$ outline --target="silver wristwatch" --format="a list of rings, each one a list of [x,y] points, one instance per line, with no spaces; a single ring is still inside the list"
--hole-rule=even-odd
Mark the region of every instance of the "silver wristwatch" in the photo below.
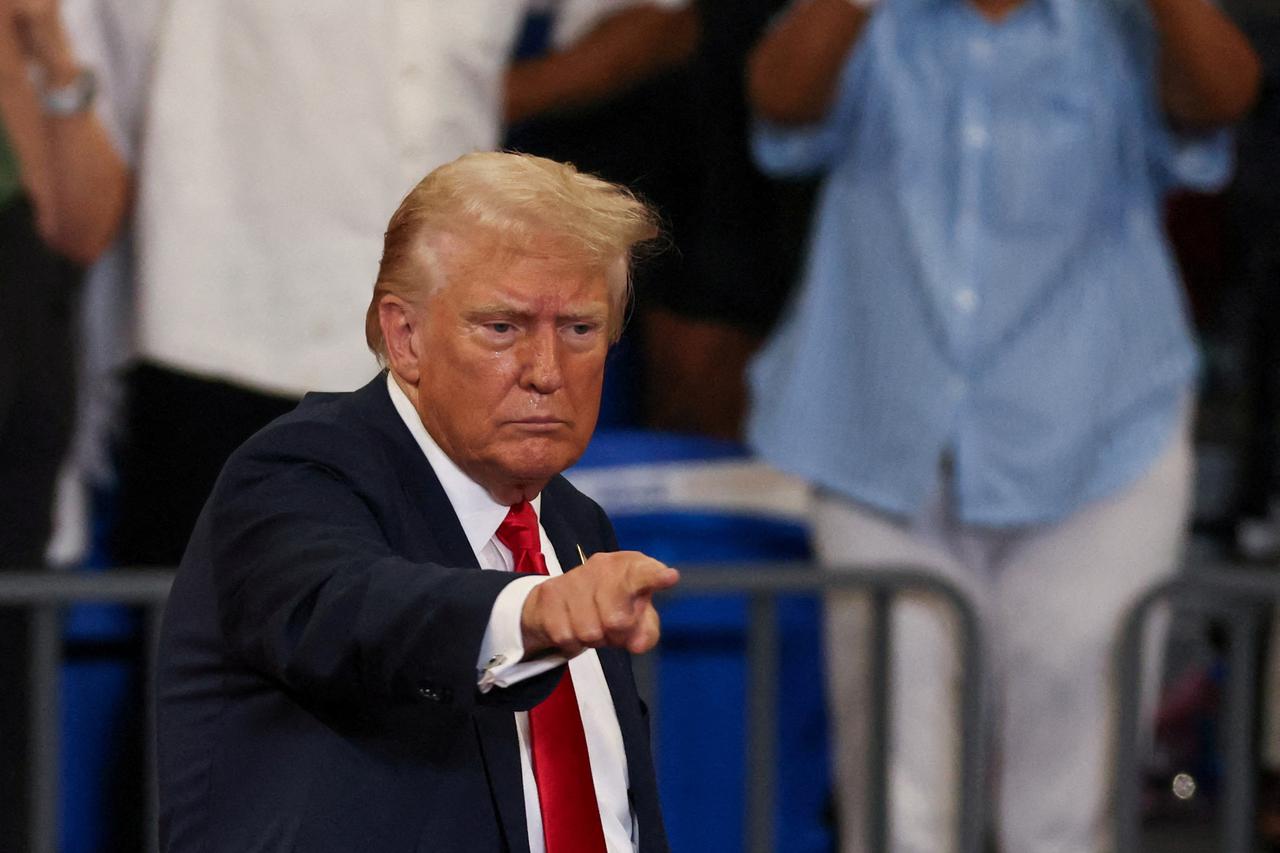
[[[47,115],[58,117],[68,117],[86,112],[92,105],[97,92],[97,79],[91,68],[81,68],[75,78],[68,84],[54,88],[43,88],[40,93],[42,108]]]

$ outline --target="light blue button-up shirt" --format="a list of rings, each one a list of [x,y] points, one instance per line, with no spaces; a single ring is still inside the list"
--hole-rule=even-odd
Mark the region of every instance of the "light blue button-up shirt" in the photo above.
[[[963,0],[884,0],[866,26],[843,71],[836,104],[822,124],[797,130],[759,126],[754,145],[761,165],[777,175],[825,172],[803,284],[774,336],[751,366],[750,443],[769,462],[827,488],[891,513],[913,515],[937,482],[942,454],[951,453],[955,510],[967,524],[1006,526],[1052,521],[1123,487],[1144,472],[1169,440],[1197,366],[1178,279],[1162,230],[1161,197],[1174,184],[1215,187],[1230,176],[1229,138],[1224,134],[1195,138],[1174,134],[1166,124],[1157,95],[1156,37],[1143,0],[1029,0],[996,25]]]

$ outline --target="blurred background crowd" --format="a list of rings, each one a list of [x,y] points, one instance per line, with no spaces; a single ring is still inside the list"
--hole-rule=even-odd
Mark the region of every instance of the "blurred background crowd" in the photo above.
[[[628,329],[610,358],[600,430],[651,429],[744,443],[764,461],[813,484],[813,552],[822,563],[919,562],[973,596],[993,635],[1004,808],[992,808],[1006,852],[1094,849],[1105,802],[1052,813],[1105,765],[1101,685],[1037,745],[1050,683],[1020,688],[1017,672],[1048,667],[1030,637],[1001,627],[1040,600],[1079,669],[1058,673],[1069,684],[1102,679],[1114,621],[1137,589],[1170,573],[1182,554],[1274,566],[1280,558],[1280,5],[1273,0],[442,0],[286,3],[272,0],[0,0],[0,566],[8,569],[173,567],[227,454],[310,390],[353,390],[377,371],[361,329],[387,218],[417,178],[468,150],[503,147],[564,160],[631,187],[662,210],[669,246],[639,266]],[[946,643],[928,614],[907,612],[896,625],[907,650],[894,698],[903,749],[893,797],[904,850],[945,850],[934,831],[947,823],[945,738],[912,734],[941,728],[931,685],[947,684]],[[23,696],[26,622],[13,611],[0,618],[5,752],[0,850],[23,850]],[[859,749],[858,684],[832,682],[837,747],[829,821],[856,850]],[[830,609],[827,655],[854,673],[864,613],[853,605]],[[1047,782],[1045,756],[1064,738],[1099,743],[1077,766]],[[1280,787],[1260,804],[1260,828],[1280,844]],[[139,830],[126,819],[101,849],[139,850]],[[1062,564],[1097,565],[1097,578]]]

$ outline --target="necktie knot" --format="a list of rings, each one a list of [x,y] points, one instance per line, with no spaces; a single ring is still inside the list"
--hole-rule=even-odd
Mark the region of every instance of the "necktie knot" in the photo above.
[[[530,503],[523,500],[510,507],[507,515],[499,526],[496,535],[499,541],[511,551],[515,562],[516,571],[528,573],[548,574],[541,550],[538,521],[537,517]]]

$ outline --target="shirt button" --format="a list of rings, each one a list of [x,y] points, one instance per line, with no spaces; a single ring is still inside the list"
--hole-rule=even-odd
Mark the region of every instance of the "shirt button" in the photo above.
[[[980,63],[986,63],[992,58],[993,52],[993,47],[989,40],[982,38],[976,38],[971,41],[969,45],[969,50],[971,58]]]
[[[505,655],[498,654],[490,658],[487,664],[489,668],[500,666],[505,663],[506,660]]]
[[[958,398],[964,395],[968,389],[968,384],[964,378],[957,375],[950,377],[947,384],[948,393],[954,398]]]
[[[965,287],[956,291],[953,296],[953,301],[956,309],[965,314],[972,313],[976,307],[978,299],[976,293],[973,289]]]
[[[984,148],[987,144],[989,140],[989,134],[986,128],[980,124],[972,123],[964,127],[963,134],[966,144],[972,148],[979,149]]]

